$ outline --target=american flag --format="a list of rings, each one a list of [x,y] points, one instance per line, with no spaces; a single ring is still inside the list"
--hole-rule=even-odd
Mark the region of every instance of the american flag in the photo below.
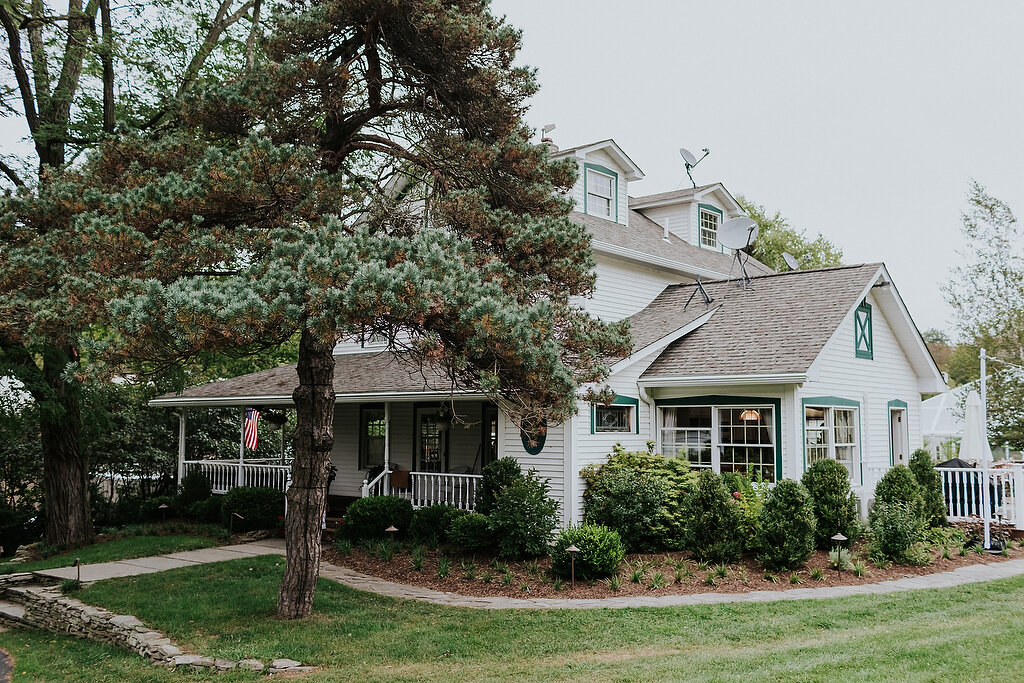
[[[244,445],[253,450],[257,449],[258,435],[258,422],[260,415],[260,410],[253,408],[247,408],[245,413],[244,434]]]

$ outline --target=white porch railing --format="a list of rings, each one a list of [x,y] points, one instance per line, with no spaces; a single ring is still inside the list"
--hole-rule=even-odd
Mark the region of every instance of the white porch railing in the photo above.
[[[364,481],[362,492],[363,497],[389,495],[405,498],[411,502],[415,508],[438,504],[445,504],[462,510],[473,511],[475,504],[477,487],[483,475],[421,472],[409,472],[409,488],[397,488],[391,485],[391,472],[385,470],[371,481]]]
[[[983,470],[976,468],[937,468],[941,478],[943,492],[949,521],[962,521],[983,516]],[[989,469],[988,474],[988,492],[991,517],[1020,528],[1024,527],[1024,469],[1019,464],[1009,468]]]
[[[223,494],[235,487],[248,486],[270,487],[286,492],[291,469],[289,465],[250,463],[241,463],[230,461],[201,461],[184,461],[184,470],[186,474],[196,469],[203,472],[210,481],[212,492],[216,494]]]

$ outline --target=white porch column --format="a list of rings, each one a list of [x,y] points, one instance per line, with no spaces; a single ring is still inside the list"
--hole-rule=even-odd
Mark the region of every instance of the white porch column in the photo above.
[[[384,414],[385,427],[384,442],[383,465],[385,471],[390,471],[390,402],[385,402],[384,407],[385,416]],[[386,474],[383,481],[385,495],[390,495],[390,476]]]
[[[186,432],[186,417],[185,408],[182,408],[179,414],[179,425],[178,464],[178,483],[180,484],[184,475],[184,465],[186,448],[185,444]]]
[[[243,407],[241,417],[239,455],[239,464],[236,481],[236,485],[240,487],[244,485],[244,476],[243,472],[244,466],[245,440],[245,427],[246,409]]]

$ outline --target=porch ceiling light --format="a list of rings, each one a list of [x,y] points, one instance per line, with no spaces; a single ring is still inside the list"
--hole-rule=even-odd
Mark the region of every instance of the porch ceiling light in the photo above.
[[[760,421],[761,417],[760,413],[756,410],[751,409],[747,409],[740,412],[739,419],[742,421]]]

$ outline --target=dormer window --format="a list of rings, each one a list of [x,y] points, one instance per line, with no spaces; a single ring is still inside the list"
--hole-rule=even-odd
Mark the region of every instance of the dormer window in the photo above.
[[[715,249],[719,249],[719,244],[717,238],[717,233],[722,217],[722,212],[717,208],[703,204],[699,206],[699,238],[700,246]]]
[[[584,179],[586,202],[586,213],[592,215],[613,220],[617,219],[617,193],[618,177],[615,172],[603,167],[592,164],[585,164],[585,175]]]

